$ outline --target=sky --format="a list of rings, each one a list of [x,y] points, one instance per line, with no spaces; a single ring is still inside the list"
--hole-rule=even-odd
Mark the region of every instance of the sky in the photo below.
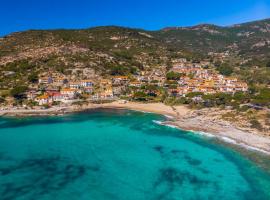
[[[157,30],[165,27],[174,26],[190,26],[202,23],[209,23],[223,26],[262,19],[270,18],[270,0],[0,0],[0,36],[6,35],[12,32],[21,31],[32,29],[57,29],[61,28],[70,29],[86,28],[95,26],[116,25],[137,28],[141,28],[149,30]]]

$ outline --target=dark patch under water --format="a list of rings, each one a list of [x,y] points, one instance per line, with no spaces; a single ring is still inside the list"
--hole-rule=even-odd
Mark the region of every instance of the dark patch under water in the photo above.
[[[97,172],[100,168],[97,166],[88,166],[77,164],[70,162],[66,159],[59,157],[37,158],[33,158],[22,160],[21,162],[3,167],[0,167],[0,174],[3,179],[7,176],[15,177],[15,179],[11,179],[6,181],[2,183],[0,189],[1,199],[6,200],[16,199],[18,197],[26,196],[30,195],[29,198],[33,199],[37,199],[41,196],[55,191],[59,191],[65,189],[66,186],[73,183],[90,172]]]
[[[175,200],[179,199],[192,200],[199,199],[206,200],[265,200],[270,199],[270,176],[255,164],[246,160],[242,155],[223,146],[195,136],[191,136],[185,132],[158,125],[151,121],[156,120],[163,120],[160,116],[129,111],[99,110],[97,112],[83,113],[59,117],[8,119],[0,120],[0,199],[7,200],[53,200],[84,200],[88,199],[103,200],[135,200],[139,199],[156,200]]]

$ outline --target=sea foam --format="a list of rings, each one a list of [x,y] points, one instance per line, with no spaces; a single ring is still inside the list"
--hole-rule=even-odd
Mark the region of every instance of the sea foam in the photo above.
[[[237,145],[249,150],[254,151],[255,151],[269,155],[270,155],[270,152],[264,150],[259,148],[248,145],[244,143],[238,142],[238,141],[228,137],[224,136],[215,135],[213,134],[201,131],[186,130],[194,134],[200,135],[203,136],[210,138],[216,138],[222,140],[222,141],[230,144]],[[153,121],[154,123],[165,126],[172,128],[176,128],[180,129],[179,127],[169,124],[168,124],[165,122],[154,120]]]

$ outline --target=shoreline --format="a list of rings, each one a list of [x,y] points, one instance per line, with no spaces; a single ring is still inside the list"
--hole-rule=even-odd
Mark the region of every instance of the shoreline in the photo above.
[[[200,115],[197,114],[192,110],[184,106],[175,106],[173,107],[165,105],[161,103],[147,103],[149,104],[131,102],[123,103],[119,101],[116,102],[100,104],[91,104],[80,106],[76,106],[54,107],[50,109],[42,110],[44,109],[28,110],[8,110],[0,111],[0,116],[13,116],[17,117],[30,116],[39,116],[62,115],[72,113],[85,111],[86,110],[107,108],[108,109],[126,109],[138,111],[145,112],[160,114],[164,116],[170,120],[168,120],[159,124],[169,126],[177,128],[188,131],[208,137],[214,137],[221,140],[226,143],[240,146],[249,150],[259,152],[270,156],[270,137],[264,136],[257,133],[244,130],[242,130],[238,127],[236,127],[227,121],[223,121],[212,119],[208,116]]]

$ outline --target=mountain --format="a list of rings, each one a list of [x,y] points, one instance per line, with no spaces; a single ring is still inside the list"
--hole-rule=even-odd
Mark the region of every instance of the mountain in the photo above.
[[[172,58],[184,57],[195,60],[206,59],[219,59],[221,53],[227,56],[221,62],[229,62],[233,65],[241,68],[247,66],[251,67],[255,65],[264,67],[269,60],[270,52],[270,19],[241,24],[228,27],[224,27],[208,24],[204,24],[191,27],[171,27],[156,31],[151,31],[113,26],[101,27],[79,30],[32,30],[10,34],[0,39],[0,88],[8,88],[13,87],[18,84],[23,84],[34,74],[39,74],[45,71],[54,70],[64,73],[74,73],[75,70],[85,73],[85,71],[103,76],[111,74],[123,74],[136,73],[141,70],[166,70],[170,64]],[[251,71],[243,73],[249,76]],[[6,76],[9,72],[13,74],[12,76]]]
[[[254,58],[263,59],[269,55],[270,51],[270,19],[264,19],[266,20],[257,21],[248,23],[240,24],[229,27],[223,27],[214,25],[206,24],[190,27],[178,27],[164,28],[163,30],[156,32],[157,37],[167,44],[175,46],[180,49],[185,49],[206,54],[210,52],[221,52],[228,51],[233,54],[250,58]]]

